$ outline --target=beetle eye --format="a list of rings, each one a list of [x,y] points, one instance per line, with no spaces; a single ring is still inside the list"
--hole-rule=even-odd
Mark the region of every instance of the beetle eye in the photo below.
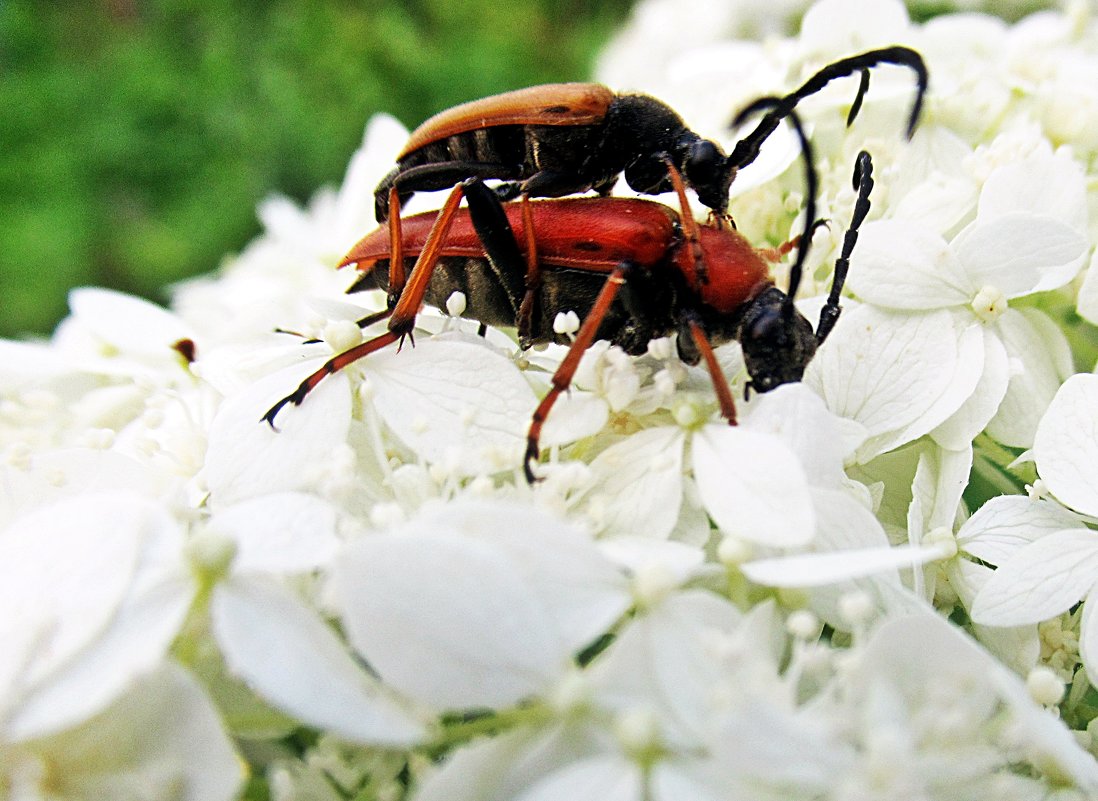
[[[780,346],[785,338],[786,329],[780,309],[770,309],[753,321],[743,337],[752,342],[772,347]]]
[[[693,143],[685,161],[684,168],[688,178],[692,184],[704,183],[712,178],[723,158],[721,152],[714,143],[703,139]]]

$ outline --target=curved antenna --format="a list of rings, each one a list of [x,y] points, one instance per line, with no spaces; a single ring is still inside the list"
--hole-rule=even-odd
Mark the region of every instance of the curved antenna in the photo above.
[[[873,168],[871,156],[867,151],[863,150],[857,155],[852,182],[857,194],[850,224],[844,236],[844,240],[840,255],[835,264],[831,290],[821,312],[816,334],[818,344],[822,344],[832,330],[840,315],[839,299],[849,268],[849,259],[857,241],[860,228],[870,209],[869,197],[874,185],[872,174]]]
[[[805,228],[799,239],[796,258],[790,272],[789,285],[785,302],[783,306],[783,313],[787,318],[792,315],[794,307],[794,299],[798,290],[812,235],[817,226],[816,213],[816,197],[818,189],[818,181],[811,144],[805,133],[799,117],[793,109],[784,109],[784,115],[791,123],[801,144],[805,171],[806,194],[805,213]],[[738,114],[733,124],[738,125],[746,118],[765,109],[781,108],[786,98],[772,97],[764,97],[756,100]]]
[[[860,110],[869,85],[869,69],[879,64],[891,64],[908,67],[916,73],[917,91],[908,119],[907,138],[911,137],[919,118],[928,84],[928,72],[922,57],[914,50],[900,45],[866,52],[840,60],[826,66],[806,81],[800,88],[771,104],[771,111],[762,118],[755,129],[736,144],[727,161],[728,169],[737,170],[751,163],[757,158],[761,145],[776,129],[781,120],[789,116],[800,101],[818,92],[833,80],[860,73],[859,87],[847,119],[847,126],[852,123]],[[736,126],[740,116],[731,125]]]

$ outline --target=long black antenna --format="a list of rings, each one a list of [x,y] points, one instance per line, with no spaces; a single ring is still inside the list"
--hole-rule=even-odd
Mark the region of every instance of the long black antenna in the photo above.
[[[783,311],[783,316],[791,317],[794,309],[794,300],[802,278],[803,266],[807,257],[813,232],[817,226],[816,213],[816,199],[818,188],[818,180],[814,162],[814,156],[811,144],[806,135],[797,113],[790,108],[784,110],[784,117],[789,120],[800,142],[804,164],[806,191],[805,214],[805,228],[799,239],[796,258],[790,272],[789,285]],[[785,98],[773,97],[764,97],[758,99],[740,112],[733,124],[738,125],[746,118],[765,109],[779,108],[785,102]]]
[[[857,156],[853,176],[853,187],[858,192],[850,224],[844,236],[844,241],[840,256],[836,261],[833,274],[831,291],[821,312],[816,334],[817,344],[822,344],[838,320],[841,309],[839,299],[849,268],[849,259],[858,238],[859,229],[870,208],[869,196],[874,184],[872,173],[873,168],[870,154],[863,150]]]
[[[861,108],[863,99],[869,87],[869,70],[879,64],[891,64],[908,67],[916,73],[917,89],[908,120],[907,137],[911,137],[919,118],[928,84],[928,73],[922,57],[914,50],[901,46],[892,46],[863,53],[840,60],[826,66],[806,81],[800,88],[771,104],[771,111],[763,117],[753,131],[738,142],[727,159],[726,168],[730,171],[738,170],[751,163],[757,158],[761,145],[774,131],[782,119],[789,117],[800,101],[816,93],[833,80],[860,73],[859,87],[846,122],[851,124]],[[731,124],[736,127],[740,117]]]

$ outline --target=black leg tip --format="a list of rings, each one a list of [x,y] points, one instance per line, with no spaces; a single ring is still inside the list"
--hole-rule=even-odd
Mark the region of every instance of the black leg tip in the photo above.
[[[261,417],[259,422],[266,422],[276,432],[281,431],[275,424],[275,420],[280,411],[287,405],[290,404],[297,406],[301,405],[307,393],[309,388],[306,384],[302,384],[294,392],[280,400],[275,404]]]
[[[537,463],[539,458],[539,450],[537,444],[533,442],[529,442],[525,453],[523,465],[524,473],[527,483],[531,486],[543,480],[541,477],[535,475],[533,471],[533,465]]]

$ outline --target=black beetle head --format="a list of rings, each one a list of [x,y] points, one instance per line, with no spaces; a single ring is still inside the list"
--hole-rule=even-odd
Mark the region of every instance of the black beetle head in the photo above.
[[[729,189],[732,177],[727,158],[718,146],[711,141],[697,138],[683,149],[681,164],[687,183],[695,189],[701,202],[706,206],[720,213],[727,211]]]
[[[770,287],[750,302],[741,320],[738,337],[741,344],[747,369],[751,379],[750,386],[760,393],[769,391],[782,384],[800,381],[806,367],[816,351],[817,339],[810,322],[788,302],[786,294],[775,287]]]

